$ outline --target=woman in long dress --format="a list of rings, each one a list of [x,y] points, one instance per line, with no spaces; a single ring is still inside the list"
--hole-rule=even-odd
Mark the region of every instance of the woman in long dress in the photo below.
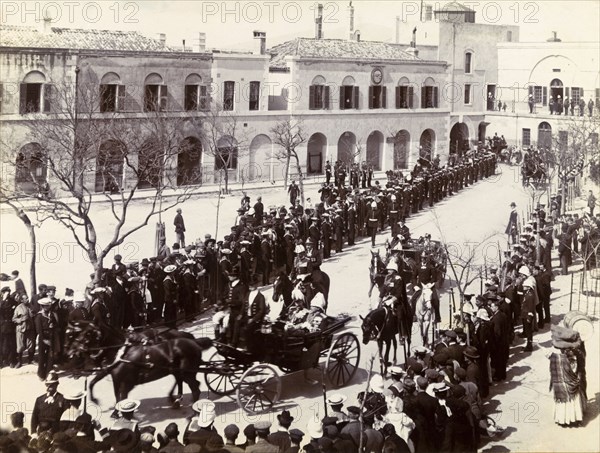
[[[580,348],[581,342],[568,342],[561,340],[553,340],[553,344],[556,349],[549,357],[550,361],[550,390],[553,390],[555,403],[554,416],[555,423],[562,425],[579,424],[583,419],[586,399],[585,390],[585,370],[584,355]]]

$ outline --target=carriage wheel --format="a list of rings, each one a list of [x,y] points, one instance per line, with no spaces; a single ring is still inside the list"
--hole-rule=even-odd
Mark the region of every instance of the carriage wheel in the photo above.
[[[357,370],[360,359],[360,344],[356,336],[351,333],[344,333],[336,338],[334,342],[330,347],[327,356],[325,367],[325,371],[332,385],[337,388],[346,385],[354,376]]]
[[[259,413],[269,409],[278,401],[281,391],[281,380],[276,370],[271,366],[267,364],[256,364],[247,370],[241,377],[237,390],[237,401],[240,408],[249,413]]]
[[[211,368],[214,368],[214,371],[204,373],[204,380],[209,390],[216,394],[221,396],[230,395],[234,393],[244,372],[244,368],[231,362],[226,360],[217,350],[211,356],[208,362]]]

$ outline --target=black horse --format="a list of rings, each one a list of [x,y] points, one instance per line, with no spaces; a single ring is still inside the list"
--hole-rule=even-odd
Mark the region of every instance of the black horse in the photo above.
[[[396,364],[397,352],[397,343],[396,336],[399,332],[399,324],[395,315],[391,309],[387,307],[381,307],[371,311],[364,317],[360,316],[362,323],[361,327],[363,334],[363,344],[367,344],[371,341],[377,341],[381,368],[381,374],[385,377],[389,364],[389,356],[390,348],[393,344],[393,363]],[[383,353],[383,347],[384,343],[386,347],[384,355]]]
[[[292,281],[288,275],[282,270],[273,284],[273,301],[278,302],[281,296],[284,304],[279,318],[284,318],[287,314],[288,310],[292,303],[292,294],[296,282]],[[304,283],[312,283],[307,289],[305,300],[308,307],[310,305],[310,301],[317,292],[321,292],[324,296],[327,303],[330,286],[330,278],[327,273],[319,269],[314,269],[310,275],[304,278]]]
[[[194,402],[200,397],[199,383],[195,377],[202,362],[202,352],[212,346],[212,341],[208,338],[195,339],[190,334],[171,330],[161,332],[151,329],[149,331],[136,333],[130,338],[120,331],[112,329],[110,336],[92,323],[79,326],[79,330],[70,335],[70,341],[67,351],[68,363],[74,366],[71,371],[89,371],[89,364],[84,357],[89,356],[101,368],[89,384],[90,400],[97,402],[93,395],[93,386],[105,377],[111,374],[116,401],[124,400],[135,386],[173,375],[176,382],[168,395],[177,408],[183,393],[183,381],[190,387]],[[179,390],[177,399],[172,398],[176,386]],[[105,365],[111,358],[113,363]],[[100,350],[104,354],[95,354]]]

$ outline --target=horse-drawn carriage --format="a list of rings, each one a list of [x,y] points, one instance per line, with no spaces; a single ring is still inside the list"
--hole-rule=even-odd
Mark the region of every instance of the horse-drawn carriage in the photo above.
[[[255,334],[254,341],[259,347],[253,349],[253,353],[205,338],[196,339],[191,334],[175,330],[159,330],[150,328],[140,332],[127,333],[106,326],[99,327],[90,322],[74,326],[69,333],[68,350],[69,363],[62,370],[79,375],[95,375],[89,385],[89,396],[94,403],[93,386],[109,374],[112,378],[116,401],[123,400],[134,387],[171,375],[177,380],[169,395],[176,408],[180,405],[184,382],[190,387],[194,401],[200,397],[198,374],[204,374],[204,379],[209,390],[218,395],[236,395],[239,406],[246,411],[252,413],[267,410],[277,402],[281,392],[281,378],[275,367],[287,373],[320,367],[320,359],[325,359],[323,374],[334,388],[344,386],[352,379],[358,369],[360,357],[360,345],[355,335],[349,332],[340,332],[352,318],[348,316],[333,317],[329,316],[323,321],[321,331],[305,332],[298,329],[286,331],[282,322],[267,323]],[[204,359],[213,346],[217,348],[208,359]],[[172,398],[177,387],[177,398]]]
[[[265,325],[257,335],[258,347],[255,353],[235,348],[222,343],[215,342],[216,350],[205,365],[198,371],[203,372],[206,385],[216,395],[235,395],[240,408],[251,413],[267,410],[277,402],[281,392],[281,378],[275,367],[286,373],[317,368],[321,359],[325,359],[323,374],[335,388],[342,387],[352,379],[358,368],[360,357],[360,344],[354,333],[344,332],[338,335],[333,334],[343,329],[350,320],[351,316],[332,317],[328,316],[322,330],[315,332],[286,331],[284,323],[280,321]]]

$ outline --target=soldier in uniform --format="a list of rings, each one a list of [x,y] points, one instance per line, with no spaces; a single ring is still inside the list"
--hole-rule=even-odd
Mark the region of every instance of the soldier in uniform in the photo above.
[[[51,306],[52,302],[50,298],[42,298],[38,302],[42,309],[35,317],[35,325],[38,336],[38,375],[41,379],[45,379],[54,362],[57,350],[58,334],[58,320],[56,314],[51,311]]]
[[[535,290],[531,281],[531,279],[526,279],[522,284],[523,290],[521,308],[521,319],[523,326],[523,334],[526,339],[527,343],[523,351],[530,352],[533,350],[532,342],[533,328],[536,310],[536,297],[534,292]]]
[[[339,208],[335,210],[335,215],[333,219],[333,227],[335,238],[335,249],[336,253],[341,253],[343,249],[343,239],[344,227],[342,215],[343,210]]]
[[[348,245],[351,246],[355,244],[356,228],[356,210],[354,205],[354,201],[350,200],[348,209],[347,214],[347,221],[348,241]]]
[[[321,235],[323,246],[323,258],[330,258],[331,254],[332,226],[330,220],[330,214],[325,212],[322,216],[321,231]]]
[[[93,289],[90,293],[93,299],[90,309],[91,320],[93,321],[96,326],[102,329],[110,325],[110,321],[111,315],[104,301],[105,292],[107,288],[100,287]]]
[[[332,172],[330,161],[326,161],[325,169],[326,183],[324,183],[328,186],[330,183]],[[321,199],[323,201],[324,194],[322,194]]]
[[[83,292],[75,292],[73,299],[73,304],[74,308],[69,314],[68,323],[72,325],[77,323],[81,321],[86,321],[90,320],[90,316],[89,312],[85,309],[84,304],[85,300],[85,296]]]
[[[46,393],[40,396],[36,399],[31,417],[31,433],[33,434],[42,431],[50,430],[54,432],[58,431],[61,416],[67,406],[63,395],[57,391],[59,383],[57,374],[51,371],[45,381]]]

